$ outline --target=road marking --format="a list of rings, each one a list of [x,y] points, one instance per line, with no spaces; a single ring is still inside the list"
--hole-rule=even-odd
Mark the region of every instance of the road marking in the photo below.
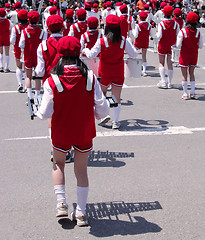
[[[18,93],[18,91],[0,91],[0,94],[9,93]]]
[[[139,129],[127,131],[119,131],[115,130],[104,132],[97,132],[97,137],[113,137],[132,136],[153,136],[172,135],[178,135],[189,134],[193,134],[194,132],[205,131],[205,127],[195,128],[189,128],[182,126],[178,126],[174,127],[169,127],[153,128],[149,128]],[[50,137],[48,136],[38,136],[34,137],[28,137],[16,138],[12,138],[4,139],[4,141],[9,141],[28,140],[34,140],[47,139]]]

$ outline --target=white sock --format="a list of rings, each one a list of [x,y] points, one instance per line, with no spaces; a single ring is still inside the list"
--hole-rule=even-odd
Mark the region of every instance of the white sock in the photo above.
[[[16,74],[17,80],[19,85],[22,85],[22,76],[23,74],[22,69],[21,69],[17,67],[16,70]]]
[[[30,99],[32,99],[32,88],[27,88],[27,94]]]
[[[113,120],[114,122],[118,122],[119,121],[119,117],[121,110],[121,104],[117,104],[119,105],[117,107],[113,107],[112,110],[113,116]]]
[[[63,204],[67,206],[65,194],[65,185],[56,185],[55,184],[54,189],[57,199],[57,206],[58,206],[63,203]]]
[[[48,129],[49,133],[49,137],[51,140],[51,128],[50,127]]]
[[[0,54],[0,68],[4,67],[3,66],[3,54]]]
[[[165,68],[163,67],[159,67],[159,72],[161,77],[161,81],[165,83],[166,83],[165,76]]]
[[[171,84],[173,76],[173,70],[168,70],[168,84]]]
[[[146,71],[147,62],[143,62],[142,64],[143,68],[143,73],[147,72]]]
[[[40,90],[35,90],[35,96],[39,96],[40,94]]]
[[[86,207],[88,195],[89,187],[81,187],[77,186],[77,203],[76,212],[76,216],[81,216],[86,214]]]
[[[5,56],[5,69],[8,69],[9,63],[10,56],[9,58],[9,56]]]
[[[187,86],[188,86],[187,81],[182,81],[182,85],[183,89],[185,95],[188,95]]]
[[[191,89],[190,94],[193,94],[194,96],[195,92],[195,81],[190,81]]]

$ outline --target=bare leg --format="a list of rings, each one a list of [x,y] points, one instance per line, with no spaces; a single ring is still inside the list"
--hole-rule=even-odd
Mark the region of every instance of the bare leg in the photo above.
[[[65,174],[64,176],[65,161],[66,153],[61,152],[56,150],[57,149],[53,149],[53,168],[52,173],[53,181],[54,185],[65,185]]]

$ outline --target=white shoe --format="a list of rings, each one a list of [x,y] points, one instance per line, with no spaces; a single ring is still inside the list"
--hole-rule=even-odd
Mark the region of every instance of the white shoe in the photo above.
[[[167,89],[167,84],[164,82],[160,81],[157,85],[158,89],[159,88]]]
[[[142,73],[143,77],[147,77],[148,76],[147,72],[144,72]]]
[[[169,83],[168,84],[167,86],[169,90],[170,89],[173,88],[173,84]]]
[[[109,115],[108,114],[105,118],[101,119],[100,124],[102,124],[106,123],[111,119]]]
[[[121,122],[112,122],[112,129],[119,129],[121,124],[119,123]]]
[[[67,205],[66,205],[62,203],[57,207],[57,210],[56,217],[63,217],[68,216],[68,209]]]
[[[182,99],[187,100],[191,99],[190,98],[189,95],[183,94],[182,97]]]

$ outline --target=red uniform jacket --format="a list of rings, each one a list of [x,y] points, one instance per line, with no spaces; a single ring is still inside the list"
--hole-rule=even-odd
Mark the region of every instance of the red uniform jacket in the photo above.
[[[151,27],[151,25],[147,22],[140,22],[138,25],[138,36],[135,40],[135,43],[134,44],[138,49],[143,48],[148,48],[149,44],[149,38]]]
[[[121,22],[120,20],[121,35],[121,36],[125,36],[123,37],[127,38],[128,30],[128,19],[127,21],[128,17],[127,15],[121,15],[120,18]]]
[[[87,28],[87,23],[85,22],[78,22],[74,24],[73,25],[74,37],[78,38],[80,40],[82,34],[86,32]]]

